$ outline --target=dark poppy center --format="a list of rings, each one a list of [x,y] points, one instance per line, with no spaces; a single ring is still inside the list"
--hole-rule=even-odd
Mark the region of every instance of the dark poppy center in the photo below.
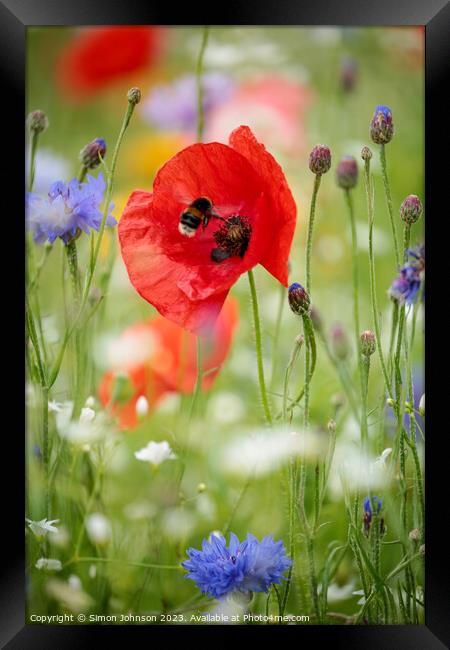
[[[223,221],[220,226],[213,234],[217,247],[211,251],[211,259],[216,262],[220,262],[231,257],[244,257],[246,251],[248,247],[252,231],[249,219],[247,217],[239,215],[232,215]]]

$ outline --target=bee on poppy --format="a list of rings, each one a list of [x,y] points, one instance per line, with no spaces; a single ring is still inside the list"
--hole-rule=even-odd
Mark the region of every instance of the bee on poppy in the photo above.
[[[213,211],[213,203],[208,197],[199,197],[192,202],[186,209],[181,212],[178,228],[180,233],[190,238],[194,236],[200,225],[203,224],[203,229],[206,228],[211,218],[225,220]]]

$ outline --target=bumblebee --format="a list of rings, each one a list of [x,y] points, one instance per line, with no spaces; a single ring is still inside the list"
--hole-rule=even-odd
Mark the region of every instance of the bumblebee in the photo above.
[[[194,201],[181,213],[178,227],[180,234],[192,238],[201,224],[203,224],[203,229],[206,228],[211,218],[223,219],[213,211],[213,204],[211,200],[206,197],[199,197]]]

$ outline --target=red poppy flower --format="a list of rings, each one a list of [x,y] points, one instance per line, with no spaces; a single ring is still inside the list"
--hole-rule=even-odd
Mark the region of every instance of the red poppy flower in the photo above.
[[[163,317],[158,317],[137,323],[124,330],[115,347],[123,349],[123,359],[116,359],[113,369],[104,375],[99,388],[99,395],[103,404],[112,406],[113,412],[119,417],[120,425],[124,428],[132,428],[137,424],[136,403],[140,396],[146,396],[150,406],[154,406],[163,395],[169,392],[191,393],[194,389],[197,377],[196,346],[196,337]],[[202,390],[210,389],[229,351],[238,318],[238,302],[230,297],[225,303],[223,309],[210,334],[202,340],[203,352],[203,368]],[[127,382],[123,396],[111,405],[117,385],[118,373],[126,374]]]
[[[89,96],[124,76],[128,75],[152,64],[160,50],[161,34],[161,29],[149,27],[135,26],[110,26],[84,29],[69,42],[63,50],[58,61],[57,70],[57,83],[65,95],[72,99],[81,99]]]
[[[119,224],[119,236],[122,254],[131,281],[137,291],[163,315],[192,332],[205,333],[213,324],[231,287],[240,275],[260,263],[286,287],[288,278],[287,262],[296,222],[296,206],[282,169],[264,146],[257,141],[248,127],[242,126],[231,133],[228,146],[221,143],[195,144],[183,150],[165,164],[155,178],[152,194],[138,189],[130,196]],[[213,203],[213,212],[221,218],[212,215],[207,226],[200,225],[191,238],[179,232],[180,214],[200,197],[206,197]]]

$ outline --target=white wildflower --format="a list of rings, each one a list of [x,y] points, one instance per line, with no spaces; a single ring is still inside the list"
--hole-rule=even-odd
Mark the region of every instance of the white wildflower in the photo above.
[[[81,583],[73,579],[77,576],[70,576],[68,583],[59,579],[53,578],[47,581],[45,588],[48,595],[59,602],[65,608],[75,613],[79,613],[85,611],[95,603],[90,595],[84,592],[81,587]]]
[[[137,399],[136,403],[135,408],[138,418],[144,418],[147,414],[149,410],[149,404],[147,398],[142,395]]]
[[[26,517],[26,521],[30,529],[33,532],[37,539],[41,540],[44,539],[49,532],[54,533],[58,532],[57,527],[53,525],[59,522],[59,519],[53,520],[48,520],[45,518],[38,521],[34,521],[27,518]]]
[[[136,459],[148,462],[155,466],[159,465],[166,460],[175,459],[176,456],[171,449],[167,441],[158,442],[150,441],[147,446],[136,452],[135,455]]]
[[[44,558],[42,557],[37,560],[35,567],[40,570],[45,569],[49,571],[59,571],[63,568],[60,560],[48,558]]]
[[[86,518],[85,524],[88,535],[91,541],[95,544],[102,545],[106,544],[110,541],[112,534],[111,524],[108,518],[103,513],[91,513]]]

